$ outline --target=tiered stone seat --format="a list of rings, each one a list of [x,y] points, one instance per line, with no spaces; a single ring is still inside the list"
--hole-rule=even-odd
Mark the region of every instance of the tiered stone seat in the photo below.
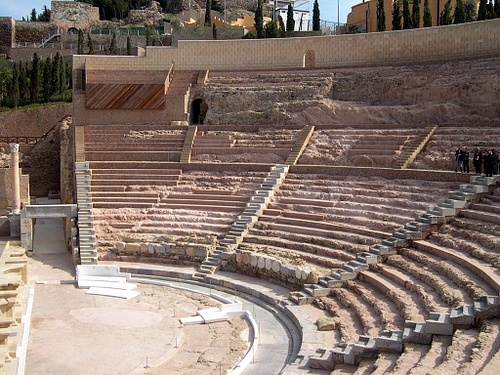
[[[114,162],[91,162],[90,167],[92,171],[91,188],[94,208],[118,208],[122,207],[137,208],[149,208],[160,202],[160,192],[171,189],[177,185],[181,177],[181,170],[167,166],[162,163]]]
[[[179,161],[183,145],[185,134],[185,128],[151,125],[115,125],[99,126],[95,125],[85,127],[85,158],[89,161],[155,161],[159,162],[164,161]]]
[[[257,155],[272,154],[274,159],[272,162],[283,162],[288,156],[295,142],[294,138],[299,131],[295,129],[272,129],[267,128],[257,129],[244,127],[228,126],[211,126],[209,130],[199,132],[194,142],[192,152],[193,160],[202,161],[212,161],[213,155],[222,160],[228,160],[245,161],[240,158],[246,158],[245,154],[252,154]]]
[[[449,170],[451,171],[455,169],[455,151],[460,147],[468,147],[470,154],[469,168],[471,173],[475,172],[472,160],[474,150],[479,147],[481,150],[492,149],[497,149],[500,142],[500,128],[494,124],[483,124],[479,123],[472,126],[463,127],[450,125],[446,126],[441,125],[436,131],[422,152],[416,157],[415,162],[411,164],[410,168],[426,169],[437,170]]]
[[[403,186],[400,181],[375,183],[363,178],[341,179],[324,175],[305,175],[289,173],[281,187],[257,222],[249,231],[240,245],[240,250],[248,250],[281,258],[291,257],[300,259],[310,265],[322,276],[328,276],[333,269],[338,269],[346,262],[354,260],[357,255],[368,251],[369,247],[378,243],[390,236],[390,230],[403,227],[405,223],[413,220],[419,209],[423,212],[431,202],[424,199],[431,199],[433,193],[443,194],[443,188],[449,187],[447,183],[429,183],[427,187]]]
[[[318,164],[322,165],[326,164],[340,166],[347,166],[351,165],[358,166],[391,167],[394,160],[401,153],[405,147],[418,137],[418,129],[406,128],[408,129],[395,128],[390,125],[374,127],[369,127],[360,125],[347,128],[337,129],[327,126],[322,127],[318,126],[299,164]]]
[[[225,234],[237,215],[242,213],[254,189],[262,179],[261,172],[219,173],[221,174],[193,171],[183,173],[180,182],[168,190],[157,191],[150,187],[150,191],[138,192],[142,194],[155,194],[160,198],[157,204],[146,206],[134,208],[129,208],[128,204],[122,201],[122,208],[128,207],[126,211],[120,210],[118,202],[114,207],[108,203],[100,209],[96,209],[100,231],[109,233],[101,235],[102,243],[109,243],[110,238],[135,238],[138,242],[145,241],[153,242],[157,241],[163,241],[168,238],[183,237],[186,241],[196,243],[199,237],[216,237]],[[131,194],[137,193],[132,190]]]

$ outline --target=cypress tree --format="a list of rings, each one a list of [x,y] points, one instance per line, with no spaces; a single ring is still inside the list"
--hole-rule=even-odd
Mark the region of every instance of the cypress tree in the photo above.
[[[477,19],[478,21],[487,19],[486,18],[487,14],[486,5],[487,7],[487,0],[480,0],[479,8],[478,11],[478,15]]]
[[[30,21],[32,22],[36,22],[37,20],[37,15],[36,10],[34,7],[31,11],[30,16]]]
[[[384,0],[378,0],[377,7],[377,31],[385,31],[386,27],[385,22],[386,22],[384,6]]]
[[[423,24],[424,27],[431,27],[432,25],[432,16],[431,11],[429,5],[429,0],[425,0],[424,5]]]
[[[295,24],[293,8],[291,4],[289,4],[287,10],[287,14],[286,31],[289,33],[293,32],[295,28]]]
[[[28,63],[26,63],[26,67],[21,61],[19,64],[19,90],[20,94],[19,99],[21,105],[26,104],[28,100],[29,93],[28,78],[27,79],[28,73]]]
[[[127,37],[127,45],[126,47],[127,51],[127,55],[132,55],[132,53],[131,40],[129,34]]]
[[[396,0],[393,2],[392,21],[392,30],[401,30],[401,7],[400,0]]]
[[[440,19],[440,25],[448,25],[452,24],[451,7],[451,0],[448,0],[445,4],[443,11],[441,12]]]
[[[40,72],[40,60],[36,52],[35,54],[34,52],[31,64],[30,81],[30,103],[36,103],[38,99],[40,86],[39,80]]]
[[[420,26],[420,0],[413,0],[412,13],[412,27],[415,28],[419,28]]]
[[[465,0],[464,5],[466,17],[466,22],[472,22],[477,20],[477,4],[475,0]]]
[[[500,0],[495,0],[494,9],[494,13],[495,11],[496,18],[500,18]]]
[[[488,4],[486,6],[487,13],[486,16],[487,19],[491,19],[496,18],[496,13],[495,15],[494,9],[493,0],[489,0]]]
[[[116,37],[116,33],[117,32],[113,31],[112,38],[110,43],[109,52],[110,55],[116,55],[117,53]]]
[[[407,0],[403,0],[403,29],[411,29],[413,26],[412,21],[413,19],[411,15],[409,5],[409,1]]]
[[[264,38],[264,34],[263,17],[262,0],[258,0],[257,4],[257,8],[255,12],[255,17],[254,17],[256,33],[257,38]]]
[[[286,31],[283,19],[280,14],[278,17],[279,31],[279,35],[280,37],[284,37],[286,33]]]
[[[206,0],[206,4],[205,19],[204,23],[206,27],[210,27],[211,25],[211,0]]]
[[[319,7],[318,0],[316,0],[314,1],[313,10],[313,31],[319,31],[320,29],[320,12]]]
[[[454,14],[454,22],[455,24],[464,23],[466,22],[466,15],[463,0],[457,0],[456,3]]]
[[[17,63],[13,63],[13,69],[11,87],[11,98],[13,107],[16,108],[18,107],[20,101],[19,74],[19,69]]]
[[[217,30],[215,23],[212,26],[212,34],[213,40],[217,40],[218,39]]]
[[[93,41],[91,36],[90,31],[87,34],[88,42],[88,46],[89,50],[88,53],[89,55],[93,55],[94,53]]]
[[[52,95],[53,89],[53,70],[52,72],[53,64],[52,59],[49,57],[41,64],[44,68],[40,70],[43,71],[42,79],[43,97],[43,102],[48,103]]]
[[[79,54],[80,55],[84,53],[84,35],[82,30],[80,29],[78,29],[78,37],[77,54]]]

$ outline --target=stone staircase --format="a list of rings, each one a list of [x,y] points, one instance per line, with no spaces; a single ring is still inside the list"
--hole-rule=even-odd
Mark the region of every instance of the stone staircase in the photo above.
[[[227,235],[221,240],[211,255],[207,257],[193,276],[194,279],[201,281],[208,275],[213,274],[223,262],[224,258],[224,253],[228,253],[234,252],[243,240],[243,238],[258,219],[265,209],[285,178],[289,168],[288,165],[279,164],[272,167],[270,171],[259,187],[250,198],[243,212],[232,224]]]
[[[191,159],[192,152],[192,148],[197,134],[198,128],[197,126],[190,126],[187,130],[185,135],[185,139],[183,148],[181,152],[180,161],[182,163],[190,163]]]
[[[298,161],[300,157],[305,149],[314,132],[314,126],[310,125],[305,126],[300,132],[290,153],[287,158],[285,163],[288,165],[295,165]]]
[[[173,73],[173,78],[169,85],[166,94],[167,120],[169,123],[173,121],[189,121],[189,97],[191,86],[197,83],[199,74],[199,71],[185,71],[175,70]]]
[[[75,167],[77,198],[78,220],[77,224],[79,243],[78,249],[73,254],[79,254],[80,264],[93,265],[98,264],[96,241],[96,239],[93,222],[93,208],[91,192],[91,173],[88,162],[76,162]]]
[[[393,163],[393,168],[401,169],[405,169],[414,161],[416,157],[425,146],[430,139],[438,128],[438,126],[427,126],[420,135],[408,143],[403,149],[401,153]]]
[[[497,318],[500,314],[500,294],[483,296],[475,300],[473,304],[465,304],[456,308],[452,308],[449,313],[431,312],[425,322],[406,320],[403,331],[399,330],[387,330],[377,337],[360,336],[358,343],[350,343],[331,349],[320,348],[315,355],[309,357],[309,364],[310,368],[328,369],[333,370],[336,364],[345,364],[358,365],[363,359],[376,358],[380,352],[390,352],[403,353],[403,343],[431,344],[433,335],[452,336],[457,328],[472,328],[479,320]],[[459,190],[448,192],[449,197],[428,208],[427,212],[419,216],[413,221],[406,224],[404,228],[396,230],[392,236],[375,245],[370,246],[369,251],[358,254],[355,261],[346,262],[340,270],[334,271],[331,275],[320,278],[317,284],[305,284],[302,290],[295,292],[290,292],[290,300],[298,305],[310,304],[318,297],[329,296],[331,288],[341,287],[348,280],[353,280],[360,277],[370,277],[369,273],[365,273],[371,264],[376,264],[386,257],[397,253],[397,249],[410,246],[415,241],[423,240],[441,225],[457,215],[461,210],[465,209],[481,194],[488,194],[489,186],[496,183],[496,178],[473,176],[469,184],[461,184]],[[493,284],[498,285],[496,277]],[[493,276],[488,274],[485,279]]]

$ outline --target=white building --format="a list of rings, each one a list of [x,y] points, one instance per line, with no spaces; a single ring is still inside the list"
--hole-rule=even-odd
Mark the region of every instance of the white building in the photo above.
[[[295,26],[294,31],[304,31],[312,29],[310,25],[312,22],[310,14],[311,4],[311,0],[269,0],[269,3],[274,6],[276,17],[281,16],[283,20],[285,27],[287,23],[287,17],[288,5],[291,4],[293,8],[294,18],[295,22]]]

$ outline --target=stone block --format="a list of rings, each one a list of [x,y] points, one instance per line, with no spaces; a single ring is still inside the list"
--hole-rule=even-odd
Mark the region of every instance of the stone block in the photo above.
[[[422,322],[418,322],[407,320],[405,323],[403,332],[402,337],[402,342],[404,343],[408,342],[426,345],[429,345],[432,341],[432,334],[425,332],[425,326],[426,324]]]
[[[208,250],[204,249],[196,248],[198,249],[194,249],[194,256],[198,258],[206,258],[208,255]]]
[[[135,253],[140,251],[140,244],[138,243],[127,243],[126,242],[124,251],[127,253]]]
[[[427,333],[441,335],[445,335],[452,336],[454,331],[453,325],[450,318],[450,314],[444,313],[431,312],[429,315],[429,319],[426,320],[425,328],[425,332]]]
[[[323,317],[325,318],[320,318],[316,321],[316,325],[317,325],[319,331],[329,331],[336,330],[338,327],[337,321],[333,318],[329,317]]]

